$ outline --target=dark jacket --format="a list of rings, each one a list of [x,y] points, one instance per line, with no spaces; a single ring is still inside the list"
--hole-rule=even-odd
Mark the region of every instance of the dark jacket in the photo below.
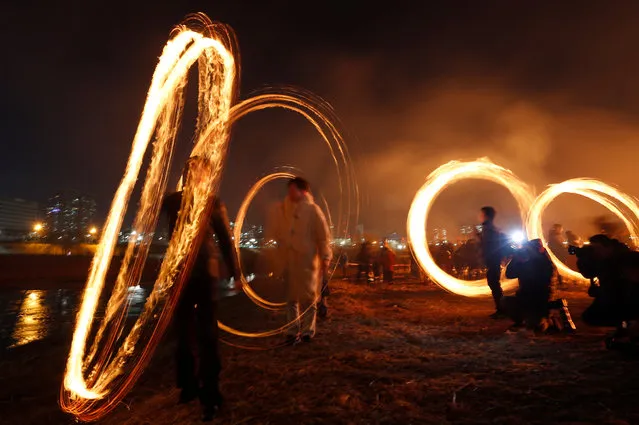
[[[516,254],[506,269],[506,277],[510,279],[519,279],[519,288],[517,292],[517,296],[525,300],[540,302],[545,302],[550,301],[553,297],[553,276],[555,272],[554,265],[545,250],[542,252],[524,253]]]
[[[478,235],[480,242],[482,257],[486,266],[495,266],[500,264],[503,257],[503,242],[504,244],[502,233],[496,228],[492,222],[482,223],[482,231]]]
[[[197,254],[191,273],[191,278],[198,278],[207,277],[220,278],[222,274],[218,262],[220,255],[223,259],[228,275],[232,276],[239,275],[237,254],[232,239],[228,216],[224,203],[216,197],[213,201],[212,211],[209,222],[205,228],[206,234],[202,237],[200,245],[197,249]],[[182,192],[176,192],[165,197],[162,210],[168,215],[170,236],[172,236],[176,224],[182,201]]]

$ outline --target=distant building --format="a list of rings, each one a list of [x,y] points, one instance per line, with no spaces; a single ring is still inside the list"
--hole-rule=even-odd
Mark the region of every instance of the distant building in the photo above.
[[[467,241],[474,238],[475,236],[475,227],[472,225],[462,225],[459,230],[460,238],[461,241]]]
[[[88,196],[69,193],[58,193],[49,199],[48,205],[46,209],[46,229],[47,237],[51,240],[61,240],[75,242],[81,242],[86,239],[93,224],[96,211],[96,203],[94,199]]]
[[[33,230],[34,226],[38,220],[39,216],[39,208],[37,203],[20,199],[0,199],[0,240],[22,240],[27,238]]]
[[[436,228],[434,229],[433,229],[431,242],[435,243],[436,244],[444,243],[448,243],[447,230],[444,228]]]
[[[264,231],[263,226],[251,225],[245,225],[245,231],[241,232],[240,240],[239,245],[244,248],[257,248],[262,246],[264,242]]]
[[[402,250],[407,248],[407,243],[406,238],[402,236],[395,231],[384,238],[385,242],[394,250]]]

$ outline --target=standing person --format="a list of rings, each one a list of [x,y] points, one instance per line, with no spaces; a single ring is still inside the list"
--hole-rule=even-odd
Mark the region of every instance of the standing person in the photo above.
[[[560,224],[554,224],[551,228],[549,232],[548,239],[548,247],[558,260],[565,264],[566,264],[568,255],[568,250],[566,244],[566,239],[565,239],[563,226]],[[558,285],[561,287],[563,284],[562,275],[558,273],[556,275]]]
[[[331,239],[330,232],[325,216],[311,195],[309,183],[300,176],[289,180],[287,197],[276,209],[268,231],[273,233],[273,239],[277,241],[278,255],[283,262],[281,269],[287,288],[287,317],[290,322],[296,322],[296,326],[288,328],[287,343],[292,345],[299,341],[310,342],[316,331],[317,303],[320,297],[320,288],[328,269],[332,254],[330,243]]]
[[[379,257],[379,262],[382,269],[383,279],[385,283],[393,283],[393,274],[394,268],[396,261],[396,256],[392,249],[388,245],[387,241],[384,241],[380,250]]]
[[[490,206],[483,206],[480,211],[481,232],[478,232],[484,264],[487,268],[487,272],[486,276],[488,285],[491,290],[496,309],[495,313],[490,316],[495,319],[504,317],[501,306],[501,300],[503,296],[503,292],[500,281],[501,273],[501,267],[504,237],[500,231],[495,227],[494,222],[496,212],[494,208]]]
[[[583,244],[581,237],[576,234],[572,231],[568,229],[565,233],[566,239],[568,245],[571,246],[581,247]]]
[[[348,255],[346,251],[342,249],[340,254],[339,257],[339,265],[341,269],[342,275],[342,280],[347,280],[349,279],[348,274],[348,270],[349,260]]]
[[[370,242],[366,241],[361,244],[360,250],[357,255],[358,270],[357,275],[357,281],[361,280],[362,276],[366,280],[368,280],[371,273],[372,263],[372,256]]]
[[[566,250],[568,250],[570,246],[577,247],[583,247],[583,241],[580,236],[579,236],[570,230],[566,230],[565,234],[567,243],[568,246]],[[569,255],[564,263],[573,270],[578,270],[577,265],[577,260],[576,256]]]
[[[222,405],[223,400],[219,387],[219,377],[221,366],[218,348],[218,333],[216,293],[220,272],[216,258],[220,252],[229,274],[234,277],[236,284],[241,282],[236,252],[233,246],[229,222],[224,204],[217,197],[213,202],[210,218],[201,231],[200,241],[192,269],[182,290],[174,315],[177,338],[176,360],[177,384],[181,390],[179,403],[187,403],[199,397],[203,408],[203,420],[208,421],[213,419]],[[166,197],[162,207],[168,218],[170,235],[174,231],[182,204],[183,192],[179,191]],[[195,156],[186,163],[183,182],[189,181],[188,174],[195,171],[198,166],[206,166]],[[196,353],[199,367],[196,372]]]
[[[554,224],[549,231],[548,238],[548,247],[553,253],[560,261],[565,262],[568,252],[566,244],[566,239],[564,233],[563,226],[560,224]]]

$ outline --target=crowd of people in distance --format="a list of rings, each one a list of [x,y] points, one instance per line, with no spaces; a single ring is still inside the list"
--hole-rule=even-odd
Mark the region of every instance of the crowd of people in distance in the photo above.
[[[357,267],[356,280],[360,281],[365,280],[369,282],[374,282],[377,278],[381,278],[386,283],[392,283],[394,278],[394,270],[396,263],[396,254],[386,241],[382,242],[381,246],[378,252],[374,252],[370,242],[365,241],[361,245],[356,258]],[[347,277],[348,273],[345,269],[343,275]]]
[[[526,328],[534,332],[563,331],[573,332],[575,328],[565,299],[557,298],[556,287],[561,278],[542,242],[537,239],[515,244],[495,226],[496,209],[487,206],[482,208],[475,238],[453,248],[446,244],[430,247],[435,260],[443,269],[460,277],[475,278],[485,275],[496,311],[490,316],[495,319],[511,318],[513,328]],[[208,422],[215,417],[223,402],[219,387],[220,361],[218,350],[217,309],[215,291],[223,269],[240,284],[240,272],[225,207],[219,199],[213,199],[194,252],[194,262],[179,298],[174,317],[177,339],[176,357],[177,385],[181,389],[179,403],[188,403],[199,398],[203,408],[203,419]],[[287,320],[293,326],[287,327],[285,345],[293,345],[311,342],[316,332],[317,318],[327,314],[328,272],[333,257],[330,230],[321,208],[314,202],[309,183],[301,177],[289,180],[287,196],[273,210],[267,226],[268,240],[273,240],[276,261],[274,274],[285,283],[287,302]],[[595,300],[583,314],[583,320],[587,325],[615,327],[616,331],[607,342],[610,348],[639,342],[639,333],[634,334],[634,324],[639,318],[639,253],[617,240],[601,234],[592,237],[585,244],[572,232],[564,232],[560,225],[554,225],[548,236],[548,246],[561,262],[574,266],[591,284],[588,293]],[[356,255],[357,279],[372,282],[377,278],[392,284],[397,258],[391,247],[384,241],[375,252],[370,243],[364,242]],[[179,221],[185,195],[181,191],[166,196],[162,206],[172,234]],[[212,166],[206,161],[194,156],[186,164],[183,179],[186,184],[207,184],[196,180],[207,173],[201,168]],[[507,279],[518,279],[519,287],[513,295],[504,295],[501,285],[503,265]],[[345,277],[349,263],[346,253],[342,251],[334,259]],[[413,261],[411,269],[420,270]]]

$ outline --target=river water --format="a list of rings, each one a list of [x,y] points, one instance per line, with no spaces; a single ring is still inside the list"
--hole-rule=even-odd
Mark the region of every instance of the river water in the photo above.
[[[57,290],[40,290],[6,291],[0,292],[0,348],[11,348],[28,344],[45,338],[62,330],[72,329],[81,300],[82,290],[59,289]],[[139,315],[146,299],[147,289],[140,287],[130,288],[128,295],[129,308],[127,313],[127,317],[135,317]],[[107,299],[102,298],[95,318],[102,317],[103,309]]]
[[[78,310],[81,302],[82,290],[76,289],[57,289],[55,290],[36,290],[0,291],[0,349],[9,349],[31,343],[62,332],[70,332],[73,328]],[[127,317],[138,317],[142,310],[150,287],[138,286],[129,288],[127,300],[128,304]],[[218,298],[223,298],[238,295],[232,282],[220,281],[218,289]],[[104,310],[110,293],[106,292],[105,296],[101,298],[94,318],[98,320],[103,317]],[[254,276],[250,275],[247,279],[251,280]]]

